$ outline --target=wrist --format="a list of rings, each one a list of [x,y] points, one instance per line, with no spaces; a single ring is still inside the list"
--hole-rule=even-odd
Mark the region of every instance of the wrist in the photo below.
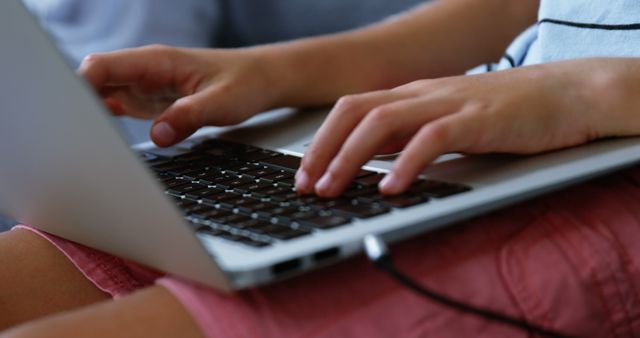
[[[259,56],[268,74],[269,81],[274,92],[274,103],[278,106],[291,106],[295,107],[316,106],[331,104],[343,95],[377,89],[381,87],[375,77],[377,73],[373,71],[376,67],[371,65],[372,61],[367,56],[366,46],[356,34],[350,33],[344,33],[337,35],[305,39],[284,43],[261,46],[253,48],[253,52]]]

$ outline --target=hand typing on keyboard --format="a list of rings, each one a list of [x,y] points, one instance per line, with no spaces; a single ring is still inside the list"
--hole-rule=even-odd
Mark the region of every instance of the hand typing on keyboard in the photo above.
[[[258,248],[268,246],[278,241],[285,241],[348,225],[358,219],[367,219],[389,213],[394,209],[406,208],[467,191],[467,186],[430,180],[418,180],[407,194],[390,197],[380,194],[377,187],[384,175],[366,170],[359,170],[353,182],[343,195],[337,198],[323,198],[311,195],[299,195],[294,188],[294,175],[300,164],[300,158],[250,146],[216,139],[211,139],[195,146],[192,152],[172,158],[162,157],[146,153],[144,157],[165,187],[165,193],[173,197],[197,232]]]
[[[581,144],[597,137],[632,135],[635,129],[624,123],[625,119],[605,118],[612,111],[635,111],[634,107],[616,106],[617,102],[606,101],[621,109],[612,109],[591,94],[601,88],[590,74],[593,69],[625,78],[630,60],[609,61],[586,59],[532,66],[473,76],[461,76],[415,81],[399,87],[343,97],[338,102],[312,142],[295,177],[297,191],[335,198],[345,192],[364,164],[382,150],[402,148],[406,144],[391,173],[377,183],[384,195],[395,195],[407,190],[421,171],[441,154],[449,152],[477,153],[498,152],[528,154]],[[350,34],[329,39],[317,38],[291,43],[225,51],[184,49],[154,46],[90,56],[83,62],[80,71],[93,85],[116,114],[156,118],[150,135],[159,146],[170,146],[182,140],[204,125],[225,125],[237,123],[270,108],[286,106],[310,106],[330,103],[347,93],[357,93],[402,81],[409,82],[406,74],[422,74],[419,65],[387,72],[389,60],[397,51],[392,48],[377,49],[374,57],[367,47],[369,30],[355,33],[362,43],[354,44]],[[372,59],[367,62],[353,62],[353,56],[365,54]]]
[[[94,87],[114,114],[155,120],[151,133],[152,140],[160,146],[164,147],[173,145],[183,140],[204,125],[227,125],[239,123],[259,112],[273,106],[276,86],[270,86],[275,68],[264,58],[257,58],[254,51],[239,53],[229,51],[211,50],[180,49],[163,46],[149,46],[140,48],[87,56],[78,70]]]

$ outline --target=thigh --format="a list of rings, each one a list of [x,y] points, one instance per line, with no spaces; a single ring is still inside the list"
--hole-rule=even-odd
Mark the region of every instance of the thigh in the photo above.
[[[0,314],[0,331],[21,323],[52,314],[84,306],[108,299],[110,297],[98,289],[80,273],[63,254],[46,240],[28,230],[19,229],[0,234]]]
[[[115,301],[106,301],[73,311],[52,316],[17,327],[4,334],[0,334],[0,338],[61,337],[81,337],[108,338],[112,337],[131,338],[140,337],[171,338],[175,337],[192,338],[199,338],[203,337],[195,323],[179,302],[165,289],[159,286],[155,286],[140,291]]]

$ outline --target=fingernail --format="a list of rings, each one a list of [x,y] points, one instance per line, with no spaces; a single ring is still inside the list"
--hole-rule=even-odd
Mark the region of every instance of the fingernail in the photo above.
[[[399,182],[395,174],[391,173],[388,173],[379,184],[379,189],[384,192],[389,193],[396,193],[399,188]]]
[[[296,188],[297,191],[303,193],[309,193],[312,187],[310,187],[310,180],[308,174],[303,169],[299,169],[297,173],[296,174],[295,180]]]
[[[166,122],[160,122],[153,127],[152,133],[152,137],[157,144],[164,145],[172,144],[176,138],[176,134],[172,127]]]
[[[331,194],[330,193],[333,186],[333,179],[331,174],[329,173],[325,173],[320,180],[316,183],[315,188],[316,192],[325,195]]]

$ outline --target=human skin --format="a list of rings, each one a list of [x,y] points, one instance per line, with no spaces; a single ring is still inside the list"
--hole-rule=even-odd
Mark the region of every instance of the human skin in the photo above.
[[[409,141],[409,145],[394,167],[395,179],[388,179],[382,189],[386,194],[401,191],[414,174],[438,154],[449,150],[475,152],[499,151],[529,153],[581,143],[598,137],[631,135],[640,131],[640,124],[633,114],[639,107],[634,95],[638,92],[639,61],[635,59],[589,59],[550,64],[472,77],[455,77],[471,66],[497,59],[511,39],[535,19],[536,1],[522,2],[503,0],[443,0],[380,25],[331,37],[313,38],[290,43],[236,50],[189,50],[156,46],[91,56],[84,62],[80,71],[94,86],[115,113],[156,119],[151,137],[162,147],[174,144],[204,125],[226,125],[240,122],[263,110],[281,106],[306,106],[330,103],[347,94],[334,108],[304,159],[298,179],[298,190],[329,196],[337,194],[353,170],[385,144]],[[182,306],[165,289],[154,287],[113,302],[76,272],[67,260],[46,242],[20,230],[0,235],[0,286],[0,309],[5,317],[0,319],[0,329],[15,328],[0,334],[1,338],[38,337],[112,336],[137,337],[152,332],[155,337],[171,336],[198,337],[200,333]],[[367,133],[378,133],[389,119],[398,124],[376,137],[375,146],[369,146],[359,137]],[[326,138],[329,132],[338,132],[348,147],[338,146]],[[577,102],[580,109],[567,110],[569,101]],[[522,134],[536,141],[518,143]],[[328,174],[330,185],[318,184]],[[467,22],[463,29],[449,22]],[[418,150],[412,143],[429,145]],[[423,44],[414,43],[419,36]],[[515,142],[498,142],[506,138]]]
[[[0,311],[0,338],[97,337],[112,337],[135,338],[150,337],[171,338],[175,337],[196,338],[203,337],[198,328],[182,305],[164,288],[157,286],[151,287],[115,301],[88,281],[60,251],[43,238],[28,230],[17,229],[0,234]]]
[[[284,106],[314,106],[332,103],[343,95],[393,87],[413,80],[456,75],[475,65],[498,59],[511,39],[535,20],[537,1],[516,2],[504,0],[479,1],[467,0],[442,0],[423,6],[403,16],[372,27],[336,35],[252,48],[232,50],[209,50],[177,49],[164,46],[153,46],[90,56],[82,63],[80,71],[102,96],[107,104],[117,114],[156,119],[150,136],[159,146],[170,146],[184,139],[204,125],[227,125],[239,123],[261,111]],[[322,196],[336,196],[353,174],[347,170],[328,188],[323,184],[316,184],[329,166],[327,155],[337,155],[330,144],[323,153],[316,150],[326,146],[324,138],[316,138],[305,158],[297,179],[297,189],[303,193],[315,192]],[[372,155],[365,148],[357,158],[360,167],[362,157]],[[382,187],[384,193],[396,193],[403,189]],[[333,181],[334,171],[329,171],[322,182]],[[344,98],[336,109],[345,111]]]
[[[486,153],[530,154],[578,145],[603,137],[637,135],[640,131],[640,119],[637,115],[640,102],[633,94],[639,87],[635,80],[639,77],[640,59],[628,58],[593,58],[545,64],[473,76],[461,76],[417,81],[392,89],[344,97],[340,99],[316,135],[305,156],[297,181],[299,189],[330,197],[339,195],[362,166],[385,145],[403,140],[411,139],[395,162],[392,170],[379,185],[384,194],[396,194],[404,191],[424,168],[442,154],[456,152],[471,154]]]

